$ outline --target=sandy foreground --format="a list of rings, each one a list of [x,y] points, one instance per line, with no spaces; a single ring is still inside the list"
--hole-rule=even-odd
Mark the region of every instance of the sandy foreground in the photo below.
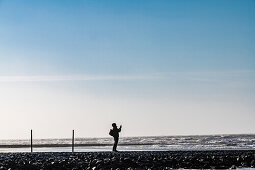
[[[187,168],[202,169],[200,168],[208,169],[212,168],[215,169],[238,168],[251,168],[255,167],[255,150],[216,150],[212,151],[129,151],[113,153],[115,152],[77,152],[73,153],[67,152],[55,152],[27,153],[0,153],[0,169],[71,169],[142,169],[170,169]]]

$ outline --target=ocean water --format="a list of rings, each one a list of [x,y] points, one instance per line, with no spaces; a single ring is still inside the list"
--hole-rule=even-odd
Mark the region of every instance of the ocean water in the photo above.
[[[251,134],[252,135],[215,135],[193,136],[162,136],[140,137],[120,137],[119,143],[118,150],[123,151],[156,151],[179,150],[201,150],[242,149],[255,149],[255,135]],[[112,148],[113,138],[75,138],[75,152],[111,151]],[[34,139],[33,142],[34,147],[33,150],[35,152],[71,152],[71,139]],[[30,140],[0,140],[0,152],[30,152]]]

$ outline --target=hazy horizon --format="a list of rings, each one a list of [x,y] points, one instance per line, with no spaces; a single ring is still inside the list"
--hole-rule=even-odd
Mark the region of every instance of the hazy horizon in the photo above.
[[[34,130],[34,138],[71,138],[71,131],[75,129],[77,137],[111,137],[107,134],[113,122],[124,127],[120,137],[133,136],[164,136],[226,134],[254,134],[255,104],[255,1],[251,0],[207,0],[174,0],[170,1],[158,0],[142,0],[138,1],[122,0],[109,0],[105,1],[95,0],[40,0],[36,1],[30,0],[23,1],[17,0],[0,0],[0,139],[26,139],[30,137],[30,129]]]
[[[122,136],[120,133],[120,137],[123,138],[143,138],[160,137],[190,137],[195,136],[193,137],[202,136],[241,136],[245,135],[250,136],[254,136],[255,134],[255,133],[239,134],[233,134],[229,133],[227,134],[198,134],[188,135],[190,134],[184,135],[186,134],[180,135],[163,135],[145,136]],[[69,132],[69,137],[65,137],[55,138],[54,137],[50,138],[44,137],[46,138],[33,138],[33,140],[55,140],[59,139],[64,140],[69,139],[67,140],[71,140],[73,139]],[[75,132],[75,139],[76,141],[80,139],[92,139],[109,138],[111,139],[112,137],[108,135],[109,136],[97,137],[86,137],[76,136],[76,130]],[[29,141],[31,140],[30,135],[31,137],[31,133],[28,134],[28,137],[26,138],[21,138],[17,139],[17,138],[4,139],[0,139],[1,141],[10,140],[25,140]],[[33,133],[34,135],[34,132]]]

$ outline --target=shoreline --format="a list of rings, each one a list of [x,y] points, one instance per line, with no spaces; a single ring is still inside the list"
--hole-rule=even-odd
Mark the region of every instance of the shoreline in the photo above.
[[[33,144],[33,148],[37,148],[50,147],[70,147],[73,145],[71,144]],[[0,144],[0,149],[3,148],[29,148],[32,146],[29,144],[17,144],[13,145],[5,144]],[[121,143],[117,145],[120,146],[146,146],[155,145],[159,145],[161,144],[148,143],[142,144],[136,143],[128,144],[124,143]],[[114,144],[75,144],[75,147],[90,146],[111,146]]]
[[[159,169],[162,168],[171,168],[175,169],[184,168],[191,169],[189,168],[198,169],[210,169],[247,168],[255,168],[255,150],[208,150],[206,151],[140,151],[100,152],[57,152],[15,153],[0,153],[0,167],[8,169],[8,168],[27,169],[82,169],[92,168],[97,169],[103,168],[104,169],[116,168],[127,169],[135,169],[140,168],[144,169],[155,168]]]

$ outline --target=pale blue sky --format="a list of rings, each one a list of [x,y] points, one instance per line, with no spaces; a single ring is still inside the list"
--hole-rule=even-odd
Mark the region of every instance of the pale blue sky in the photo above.
[[[65,137],[69,130],[76,129],[81,137],[96,137],[107,136],[108,130],[112,121],[123,124],[123,136],[158,135],[208,134],[223,133],[254,133],[255,126],[252,122],[255,117],[255,40],[255,1],[251,0],[174,0],[170,1],[160,0],[59,0],[11,0],[0,0],[0,94],[2,121],[0,125],[0,138],[25,138],[31,128],[36,130],[39,138],[56,137]],[[87,130],[92,126],[97,126],[93,132]],[[10,121],[14,123],[13,128],[9,129]]]

